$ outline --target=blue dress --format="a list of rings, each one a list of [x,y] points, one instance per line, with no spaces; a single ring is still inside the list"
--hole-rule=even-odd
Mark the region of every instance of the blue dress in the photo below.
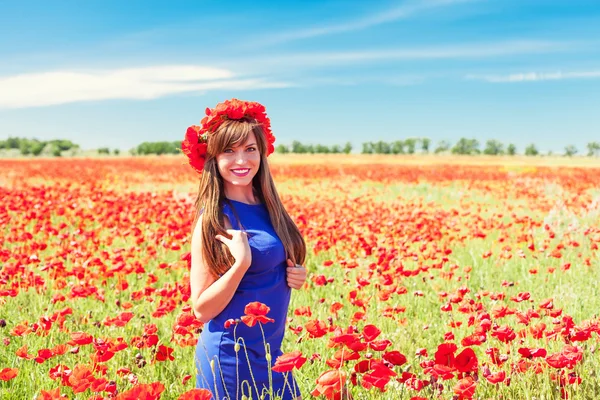
[[[236,212],[225,202],[223,211],[234,229],[246,230],[252,257],[251,265],[241,281],[232,299],[222,312],[204,325],[203,330],[199,337],[195,353],[196,375],[196,387],[210,390],[216,400],[241,400],[243,395],[258,400],[263,394],[265,400],[285,399],[290,400],[300,396],[300,392],[291,373],[278,373],[270,370],[269,365],[274,365],[276,358],[282,354],[281,345],[285,330],[287,314],[291,292],[286,280],[286,256],[284,248],[270,221],[268,210],[263,204],[252,205],[236,201],[230,200]],[[256,301],[266,304],[270,309],[267,317],[274,319],[273,323],[262,324],[262,332],[258,322],[254,327],[249,327],[241,322],[226,329],[223,324],[229,319],[238,319],[244,315],[244,309],[247,304]],[[271,362],[267,361],[265,343],[271,356]],[[236,340],[239,346],[236,352]]]

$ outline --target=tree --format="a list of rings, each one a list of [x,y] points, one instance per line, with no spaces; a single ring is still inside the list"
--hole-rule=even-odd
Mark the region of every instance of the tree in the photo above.
[[[600,156],[600,143],[598,142],[591,142],[587,144],[588,152],[587,156]]]
[[[22,155],[27,155],[31,153],[30,145],[29,141],[25,140],[21,140],[19,144],[19,148]]]
[[[429,153],[429,149],[430,145],[431,142],[429,138],[422,138],[421,141],[421,146],[423,153]]]
[[[351,143],[349,142],[347,142],[344,147],[343,149],[343,153],[348,154],[351,152],[353,147]]]
[[[20,149],[20,145],[21,139],[14,137],[9,137],[6,141],[6,142],[7,149]]]
[[[489,155],[500,155],[504,153],[503,144],[496,140],[491,139],[493,140],[487,140],[486,143],[483,153]]]
[[[434,151],[435,154],[440,154],[438,153],[447,152],[449,149],[450,151],[451,144],[447,141],[443,140],[439,142],[438,143]]]
[[[409,154],[414,154],[416,149],[417,141],[417,139],[413,138],[407,138],[406,140],[405,138],[404,144],[406,147],[406,152]]]
[[[300,142],[296,140],[292,142],[292,147],[291,152],[294,153],[301,154],[306,152],[305,146]]]
[[[342,152],[342,149],[340,145],[334,145],[330,147],[330,152],[333,153],[337,154]]]
[[[374,152],[377,154],[390,154],[391,151],[389,143],[380,140],[374,144]]]
[[[283,144],[279,144],[276,148],[276,152],[281,154],[285,154],[289,153],[289,151],[287,146]]]
[[[120,154],[120,150],[117,148],[116,147],[113,151],[114,156],[115,155],[119,155]]]
[[[35,156],[39,156],[42,152],[47,143],[34,139],[31,144],[30,148],[31,154]]]
[[[573,145],[569,145],[565,147],[564,151],[564,155],[570,157],[571,157],[577,153],[578,152],[577,148]]]
[[[110,149],[107,147],[102,147],[97,149],[98,154],[110,154]]]
[[[177,141],[169,142],[163,141],[161,142],[144,142],[138,145],[136,152],[141,155],[152,154],[162,155],[163,154],[179,154],[181,151],[181,142]],[[103,148],[103,154],[110,154],[105,152],[107,148]]]
[[[475,139],[461,138],[453,147],[450,151],[454,154],[472,155],[480,153],[479,146],[479,142]]]
[[[51,146],[52,155],[56,157],[61,157],[61,149],[58,144],[51,144],[52,148]]]
[[[394,154],[404,154],[404,141],[400,140],[397,140],[391,143],[391,153]]]
[[[371,142],[366,142],[362,144],[362,154],[372,154],[373,152],[373,147]]]
[[[515,155],[517,150],[515,145],[511,143],[507,147],[507,154],[513,156],[511,155]]]
[[[529,144],[525,149],[525,155],[528,156],[535,156],[539,154],[539,151],[535,145],[536,144]]]
[[[330,150],[328,146],[320,144],[317,144],[315,147],[315,152],[317,153],[321,153],[326,154],[330,152]]]
[[[75,147],[80,147],[69,140],[66,140],[58,139],[56,140],[50,140],[48,143],[55,146],[57,148],[61,151],[65,151]]]

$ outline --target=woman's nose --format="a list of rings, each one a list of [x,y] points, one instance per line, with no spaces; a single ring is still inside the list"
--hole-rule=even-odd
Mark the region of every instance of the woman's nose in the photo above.
[[[246,159],[246,154],[242,151],[243,152],[238,152],[236,155],[236,161],[238,164],[242,164],[245,163]]]

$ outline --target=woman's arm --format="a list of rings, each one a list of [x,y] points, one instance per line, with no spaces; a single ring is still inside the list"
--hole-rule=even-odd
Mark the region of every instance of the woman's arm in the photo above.
[[[191,262],[190,281],[192,306],[194,314],[200,320],[205,323],[219,314],[227,305],[231,300],[242,278],[249,267],[249,263],[242,261],[236,261],[230,269],[220,277],[216,278],[204,263],[202,257],[202,217],[201,215],[192,234],[191,251]]]

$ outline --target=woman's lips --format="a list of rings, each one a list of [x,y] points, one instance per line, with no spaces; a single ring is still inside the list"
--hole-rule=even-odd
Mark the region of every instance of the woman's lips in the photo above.
[[[248,175],[250,171],[251,170],[247,168],[245,169],[241,169],[231,170],[233,174],[239,177],[243,177]]]

